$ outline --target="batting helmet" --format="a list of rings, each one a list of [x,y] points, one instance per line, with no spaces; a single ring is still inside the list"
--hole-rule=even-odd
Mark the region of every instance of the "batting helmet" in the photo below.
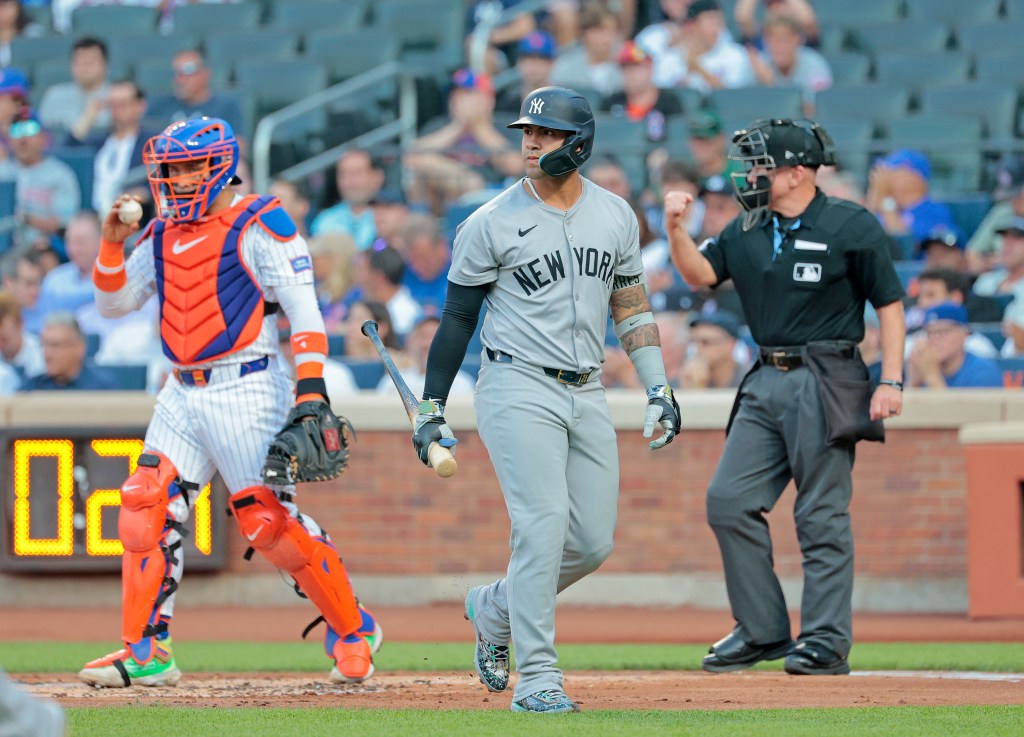
[[[194,220],[205,214],[216,197],[228,184],[237,183],[235,178],[239,157],[239,146],[230,124],[219,118],[202,117],[170,124],[161,134],[150,138],[144,147],[143,158],[154,199],[158,206],[161,218],[179,222]],[[196,161],[200,165],[190,172],[171,176],[170,165]]]
[[[767,215],[771,202],[771,182],[767,176],[758,176],[752,184],[747,175],[755,168],[773,169],[800,166],[815,168],[835,164],[834,144],[826,130],[809,119],[762,119],[756,121],[748,128],[734,133],[727,158],[741,164],[744,171],[731,174],[732,184],[741,205],[748,212],[743,225],[747,230]]]
[[[568,88],[549,86],[532,91],[523,101],[519,119],[509,124],[507,128],[521,128],[528,125],[569,132],[569,136],[563,146],[542,156],[539,161],[540,168],[550,176],[560,176],[577,169],[589,159],[593,149],[595,130],[594,117],[590,105],[582,95]]]

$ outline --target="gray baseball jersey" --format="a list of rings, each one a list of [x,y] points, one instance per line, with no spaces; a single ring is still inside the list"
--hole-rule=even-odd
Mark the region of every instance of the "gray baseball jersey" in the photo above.
[[[487,312],[481,335],[484,345],[530,364],[583,372],[598,368],[602,361],[612,287],[643,283],[644,272],[639,244],[639,225],[628,202],[583,178],[583,194],[568,213],[535,200],[519,181],[475,212],[459,227],[454,244],[449,280],[465,287],[495,283],[487,298]]]

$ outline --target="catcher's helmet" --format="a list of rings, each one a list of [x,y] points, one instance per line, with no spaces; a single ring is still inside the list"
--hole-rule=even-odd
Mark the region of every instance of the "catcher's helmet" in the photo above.
[[[744,171],[731,174],[733,187],[738,200],[747,213],[744,224],[746,230],[766,216],[771,203],[771,182],[767,176],[758,176],[753,184],[748,179],[748,174],[755,168],[773,169],[800,166],[812,168],[835,164],[834,144],[825,129],[808,119],[759,119],[746,129],[734,132],[728,155],[728,159],[741,163]]]
[[[539,161],[540,168],[550,176],[561,176],[579,168],[592,154],[595,132],[594,116],[589,104],[583,96],[571,89],[553,86],[548,86],[533,91],[523,100],[519,119],[509,124],[507,128],[520,128],[529,125],[572,133],[563,146],[542,156]]]
[[[227,186],[238,181],[235,177],[239,156],[239,146],[230,123],[218,118],[201,117],[171,124],[160,134],[149,139],[145,145],[143,155],[154,200],[157,205],[160,218],[177,222],[194,220],[204,215],[217,195]],[[194,172],[171,177],[169,165],[184,162],[205,162]],[[190,191],[181,191],[182,186],[194,186]]]

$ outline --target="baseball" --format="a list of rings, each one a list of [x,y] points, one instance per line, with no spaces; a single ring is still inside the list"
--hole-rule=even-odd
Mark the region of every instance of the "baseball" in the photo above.
[[[138,222],[142,218],[143,212],[141,205],[136,200],[126,200],[119,205],[118,212],[118,216],[122,223],[131,224]]]

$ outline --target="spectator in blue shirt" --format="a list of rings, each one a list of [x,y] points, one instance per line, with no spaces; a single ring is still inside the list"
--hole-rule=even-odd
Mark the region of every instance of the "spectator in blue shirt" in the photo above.
[[[907,368],[909,386],[932,388],[1003,387],[1002,373],[994,360],[966,352],[965,343],[970,330],[966,309],[962,305],[951,302],[943,302],[928,308],[924,314],[923,327],[926,338],[916,342],[910,353]]]
[[[929,160],[922,152],[912,149],[899,149],[876,162],[869,175],[870,180],[866,204],[867,208],[876,214],[888,234],[898,239],[908,236],[912,244],[920,243],[939,225],[955,231],[956,227],[952,213],[946,205],[934,201],[930,194],[930,183],[932,168]]]
[[[72,217],[65,232],[65,246],[70,260],[47,273],[42,282],[38,304],[40,313],[44,316],[59,311],[74,311],[94,301],[94,287],[92,281],[92,269],[98,255],[101,234],[99,219],[93,211],[83,210]]]
[[[26,380],[20,391],[81,390],[88,391],[118,389],[115,380],[101,367],[85,366],[86,341],[73,315],[67,312],[57,312],[48,316],[44,323],[41,338],[46,369],[45,373]]]
[[[319,213],[312,222],[309,232],[314,236],[329,232],[344,232],[352,236],[360,249],[365,250],[372,245],[376,237],[376,232],[373,209],[370,204],[383,185],[385,177],[383,169],[366,151],[355,149],[343,152],[336,165],[336,183],[341,201]]]
[[[407,266],[402,282],[408,289],[411,295],[421,306],[434,308],[434,313],[439,315],[444,306],[448,282],[447,277],[451,262],[451,249],[443,229],[435,218],[427,215],[412,215],[403,231],[404,257]]]

